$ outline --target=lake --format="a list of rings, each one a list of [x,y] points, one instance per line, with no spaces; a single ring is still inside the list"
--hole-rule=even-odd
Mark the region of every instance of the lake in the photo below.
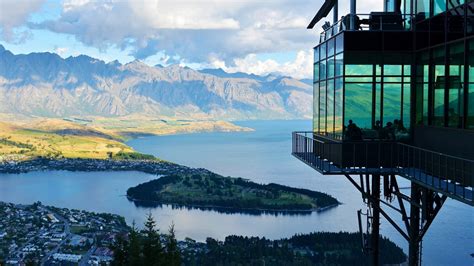
[[[135,172],[95,172],[87,173],[58,171],[54,172],[38,172],[16,175],[0,175],[0,201],[29,204],[39,200],[45,204],[92,211],[116,213],[125,216],[129,223],[135,221],[140,227],[147,213],[151,212],[157,220],[161,230],[166,230],[171,223],[175,224],[179,238],[190,237],[203,242],[207,237],[222,239],[231,234],[253,236],[263,236],[273,239],[292,236],[297,233],[306,233],[314,231],[358,231],[356,211],[360,209],[367,210],[362,203],[361,196],[344,176],[323,176],[291,156],[291,130],[310,130],[311,121],[252,121],[236,123],[243,126],[254,128],[255,132],[213,133],[204,133],[146,137],[132,140],[127,143],[140,152],[152,154],[167,160],[193,167],[202,167],[226,176],[239,176],[263,183],[276,183],[326,192],[336,198],[344,204],[321,213],[314,212],[309,215],[277,215],[224,214],[214,211],[204,210],[175,209],[165,206],[151,209],[137,207],[126,199],[124,195],[127,188],[153,179],[158,176]],[[473,265],[473,260],[469,255],[474,252],[474,213],[472,207],[448,199],[423,240],[423,265]],[[407,243],[386,221],[382,219],[381,232],[402,247],[407,253]],[[399,177],[400,186],[405,187],[410,184]],[[390,212],[400,222],[396,213]]]

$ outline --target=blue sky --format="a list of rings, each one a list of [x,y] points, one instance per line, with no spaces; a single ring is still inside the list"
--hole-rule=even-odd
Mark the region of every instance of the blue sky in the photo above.
[[[60,1],[46,0],[0,0],[0,43],[13,53],[54,52],[64,57],[75,56],[82,54],[101,59],[107,62],[115,60],[125,63],[138,59],[150,65],[160,64],[165,65],[177,63],[195,68],[222,68],[229,72],[239,71],[258,74],[277,72],[299,78],[311,78],[312,47],[317,43],[319,30],[307,31],[306,26],[321,5],[323,0],[159,0],[64,0]],[[382,2],[377,0],[364,0],[363,2]],[[344,10],[348,7],[340,6]]]

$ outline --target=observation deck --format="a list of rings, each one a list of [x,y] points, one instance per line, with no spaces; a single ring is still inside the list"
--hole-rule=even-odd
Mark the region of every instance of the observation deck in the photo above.
[[[292,155],[324,175],[363,174],[397,175],[437,192],[470,205],[474,207],[474,161],[456,157],[424,149],[395,141],[370,140],[352,141],[339,141],[336,136],[329,137],[326,133],[304,132],[293,132]]]

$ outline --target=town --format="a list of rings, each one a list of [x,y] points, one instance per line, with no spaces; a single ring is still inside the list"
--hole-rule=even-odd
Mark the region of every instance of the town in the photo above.
[[[98,214],[90,212],[45,206],[38,202],[31,205],[20,205],[0,202],[0,216],[4,218],[0,220],[0,265],[22,265],[26,264],[43,265],[72,264],[79,265],[97,265],[110,262],[113,258],[113,253],[110,248],[117,234],[126,234],[129,230],[123,217],[111,214]]]
[[[35,171],[59,171],[63,170],[68,171],[83,171],[87,172],[94,171],[137,171],[146,173],[159,175],[180,174],[205,174],[210,173],[208,170],[200,168],[192,168],[169,162],[156,159],[98,159],[75,159],[65,158],[61,159],[39,158],[28,160],[19,161],[13,160],[3,160],[0,156],[0,173],[23,173]]]

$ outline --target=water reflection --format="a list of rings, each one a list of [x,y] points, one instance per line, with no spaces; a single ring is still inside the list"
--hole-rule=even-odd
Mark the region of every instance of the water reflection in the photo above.
[[[320,212],[315,210],[315,211],[307,210],[309,211],[301,210],[286,211],[272,210],[246,209],[232,208],[219,207],[201,206],[185,205],[177,204],[165,204],[154,201],[132,200],[128,199],[138,208],[151,209],[162,209],[167,206],[173,210],[192,210],[209,211],[213,211],[220,214],[244,214],[251,215],[255,216],[268,215],[276,217],[283,216],[306,216],[310,215],[314,212]],[[323,210],[326,211],[327,209]]]

